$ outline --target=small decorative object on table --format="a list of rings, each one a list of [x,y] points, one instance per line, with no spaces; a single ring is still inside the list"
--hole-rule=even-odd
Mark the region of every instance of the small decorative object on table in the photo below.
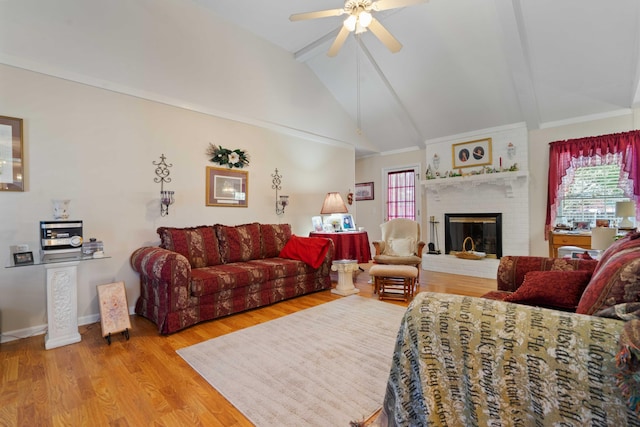
[[[463,243],[462,247],[462,251],[456,253],[455,256],[463,259],[478,260],[484,258],[487,254],[483,252],[475,252],[475,244],[471,237],[466,237]],[[471,249],[467,251],[467,241],[471,242]]]
[[[210,157],[210,161],[222,165],[226,165],[230,168],[236,167],[237,168],[242,168],[249,165],[249,156],[245,151],[238,149],[231,150],[210,143],[206,153]]]
[[[14,264],[15,265],[29,265],[34,263],[33,253],[31,252],[17,252],[13,254]]]

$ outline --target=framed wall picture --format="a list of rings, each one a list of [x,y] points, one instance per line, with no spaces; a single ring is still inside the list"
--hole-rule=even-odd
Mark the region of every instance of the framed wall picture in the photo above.
[[[248,172],[225,168],[207,167],[206,172],[206,206],[241,207],[248,207]]]
[[[370,200],[374,200],[374,182],[366,182],[364,183],[356,183],[355,188],[356,188],[355,195],[355,201]]]
[[[34,262],[33,253],[31,252],[17,252],[13,254],[14,265],[26,265],[33,264]]]
[[[24,175],[23,120],[19,118],[0,116],[0,191],[24,191]]]
[[[488,165],[492,163],[492,138],[486,138],[472,141],[454,144],[452,146],[452,164],[454,169],[477,166]]]

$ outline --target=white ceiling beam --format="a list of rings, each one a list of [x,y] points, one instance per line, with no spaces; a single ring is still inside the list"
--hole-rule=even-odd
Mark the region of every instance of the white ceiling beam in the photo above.
[[[310,59],[322,53],[326,54],[329,49],[330,45],[336,37],[338,33],[340,28],[338,28],[333,31],[320,38],[315,40],[301,49],[294,53],[294,57],[296,61],[304,63]]]
[[[510,70],[514,87],[523,116],[528,128],[533,129],[539,128],[541,120],[536,96],[535,87],[530,65],[530,57],[520,1],[516,0],[509,1],[501,0],[495,0],[495,5],[501,29],[502,43],[506,60]]]

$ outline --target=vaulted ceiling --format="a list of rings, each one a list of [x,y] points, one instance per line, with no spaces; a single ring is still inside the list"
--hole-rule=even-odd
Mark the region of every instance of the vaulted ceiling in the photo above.
[[[290,14],[343,7],[343,0],[193,0],[223,18],[267,40],[291,53],[295,60],[305,63],[337,99],[375,148],[383,152],[424,146],[425,141],[475,130],[521,122],[534,129],[582,117],[612,115],[639,102],[640,2],[635,0],[435,0],[409,7],[379,12],[375,16],[404,46],[394,55],[370,32],[363,33],[358,41],[352,33],[336,57],[330,58],[326,54],[345,16],[294,22],[289,21]],[[373,151],[369,148],[356,150],[359,156]]]

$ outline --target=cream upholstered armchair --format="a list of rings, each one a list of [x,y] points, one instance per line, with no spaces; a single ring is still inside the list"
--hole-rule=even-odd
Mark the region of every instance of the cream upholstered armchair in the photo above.
[[[382,240],[372,242],[375,249],[374,262],[381,264],[411,265],[419,268],[422,258],[422,251],[426,243],[420,240],[420,224],[413,220],[402,218],[396,218],[384,223],[380,225],[382,233]]]

